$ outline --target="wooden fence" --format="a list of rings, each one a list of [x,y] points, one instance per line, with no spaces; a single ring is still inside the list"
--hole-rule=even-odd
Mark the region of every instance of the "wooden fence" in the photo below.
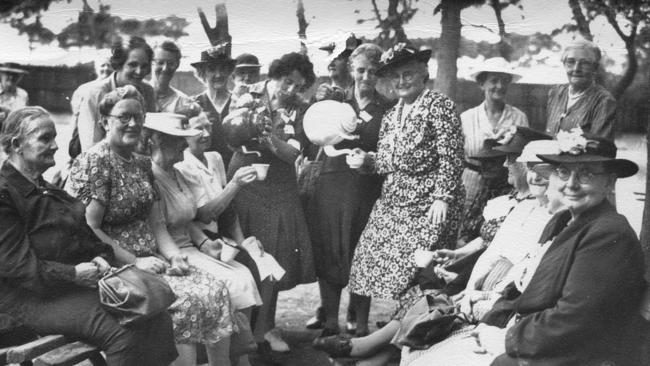
[[[94,77],[93,65],[83,65],[71,68],[55,67],[27,67],[30,73],[22,80],[21,86],[26,89],[30,96],[30,104],[40,105],[52,111],[63,112],[69,111],[69,98],[76,87]],[[620,132],[645,132],[650,114],[650,89],[646,86],[642,87],[637,86],[629,89],[619,101],[617,113],[616,130]],[[540,130],[544,129],[546,118],[546,102],[548,91],[552,85],[528,84],[512,84],[509,88],[507,99],[509,103],[522,110],[527,115],[532,127]],[[483,94],[475,82],[464,80],[459,80],[458,90],[456,100],[460,112],[477,105],[483,100]],[[194,76],[190,71],[177,72],[172,85],[190,95],[197,94],[205,88]],[[385,85],[379,85],[378,89],[386,91]],[[315,87],[307,93],[314,93]],[[326,78],[321,77],[318,81],[322,81]]]

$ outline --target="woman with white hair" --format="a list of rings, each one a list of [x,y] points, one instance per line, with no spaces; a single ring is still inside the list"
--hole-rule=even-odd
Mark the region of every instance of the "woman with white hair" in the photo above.
[[[562,62],[565,68],[569,83],[553,87],[549,92],[547,103],[547,116],[546,132],[554,136],[560,131],[568,131],[576,127],[580,127],[584,131],[591,134],[613,140],[614,136],[614,121],[616,105],[616,101],[609,91],[594,81],[598,71],[601,58],[601,51],[595,43],[584,40],[579,40],[566,47],[562,55]]]

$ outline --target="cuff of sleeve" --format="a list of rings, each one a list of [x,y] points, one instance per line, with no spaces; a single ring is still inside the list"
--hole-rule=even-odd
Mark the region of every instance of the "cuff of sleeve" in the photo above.
[[[433,196],[434,200],[440,200],[448,204],[454,201],[454,196],[445,194],[434,194]]]

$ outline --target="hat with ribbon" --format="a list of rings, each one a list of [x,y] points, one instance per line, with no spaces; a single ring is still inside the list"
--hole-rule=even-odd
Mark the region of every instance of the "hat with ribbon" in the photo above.
[[[430,49],[422,50],[418,50],[411,46],[400,42],[382,54],[380,61],[382,66],[377,70],[377,76],[384,76],[391,70],[397,67],[412,61],[416,61],[426,63],[429,61],[432,52]]]
[[[554,138],[549,135],[539,131],[526,127],[517,126],[516,131],[514,135],[509,142],[501,146],[498,146],[493,149],[509,154],[520,155],[527,144],[532,141],[539,140],[551,140]]]
[[[169,113],[147,113],[143,127],[163,133],[168,135],[182,137],[191,137],[201,134],[200,130],[189,127],[188,119],[183,114]]]
[[[630,177],[637,173],[639,168],[637,164],[629,160],[616,158],[617,148],[613,141],[597,136],[584,133],[581,128],[577,127],[569,131],[562,131],[558,132],[557,136],[560,152],[557,154],[538,154],[537,156],[543,161],[554,165],[578,163],[590,163],[599,162],[606,163],[606,169],[614,173],[620,178]]]
[[[503,157],[507,155],[506,153],[495,149],[494,148],[502,145],[496,141],[498,140],[488,138],[483,141],[483,145],[480,151],[476,155],[468,157],[471,159],[480,160],[488,160]]]
[[[329,52],[329,55],[327,59],[328,63],[330,63],[337,59],[344,59],[350,56],[350,55],[358,46],[362,44],[362,40],[358,39],[354,34],[349,32],[333,41],[326,44],[318,48],[320,49]]]
[[[514,70],[504,58],[500,57],[494,57],[486,60],[478,67],[475,70],[470,76],[473,79],[478,82],[478,78],[480,74],[486,73],[490,73],[507,74],[511,76],[511,82],[515,82],[519,80],[522,76],[514,71]]]
[[[226,42],[209,48],[201,52],[200,61],[194,62],[190,64],[195,68],[199,68],[205,65],[214,64],[218,64],[223,65],[230,70],[234,69],[235,65],[235,60],[232,59],[230,55],[230,44]]]

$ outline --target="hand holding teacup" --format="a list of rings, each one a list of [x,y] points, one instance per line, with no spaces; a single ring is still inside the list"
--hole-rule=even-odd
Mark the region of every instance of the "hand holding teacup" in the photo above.
[[[367,153],[359,148],[355,148],[352,152],[346,156],[346,163],[353,169],[358,169],[362,167],[366,157]]]

